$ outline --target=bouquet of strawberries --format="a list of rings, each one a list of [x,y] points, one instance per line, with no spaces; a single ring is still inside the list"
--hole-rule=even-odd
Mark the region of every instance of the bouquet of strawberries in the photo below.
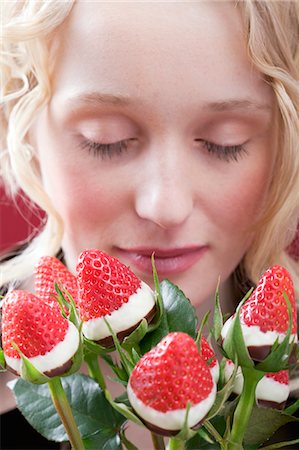
[[[179,288],[167,280],[159,281],[153,258],[154,291],[117,259],[99,250],[84,250],[79,256],[76,277],[55,257],[43,256],[35,268],[35,294],[20,290],[11,290],[2,301],[2,348],[0,352],[0,365],[20,376],[10,384],[20,410],[34,428],[49,440],[60,442],[69,441],[74,450],[111,449],[138,449],[126,436],[126,423],[132,421],[151,433],[154,449],[165,450],[165,439],[169,450],[188,449],[254,450],[259,448],[272,449],[299,443],[298,439],[267,445],[267,441],[284,425],[299,420],[295,415],[299,407],[299,401],[289,402],[289,376],[298,366],[296,305],[293,284],[288,271],[279,265],[272,266],[263,275],[255,289],[249,291],[232,316],[224,321],[217,288],[213,316],[213,327],[205,333],[209,312],[199,325],[194,307]],[[102,371],[103,365],[108,365],[116,381],[123,386],[123,394],[113,399]],[[83,374],[81,368],[84,363],[89,375]]]

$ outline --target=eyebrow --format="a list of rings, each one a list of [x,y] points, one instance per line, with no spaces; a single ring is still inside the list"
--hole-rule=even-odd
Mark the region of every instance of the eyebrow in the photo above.
[[[129,96],[123,95],[116,95],[108,93],[101,93],[96,91],[94,92],[89,92],[77,95],[74,96],[68,99],[68,103],[74,104],[82,104],[94,106],[102,105],[103,104],[119,106],[125,106],[131,103],[133,103]]]
[[[97,106],[101,105],[122,106],[134,105],[138,103],[138,99],[133,99],[128,95],[116,95],[108,93],[101,93],[96,91],[94,92],[88,92],[76,95],[66,100],[72,105],[76,105]],[[270,103],[262,103],[257,101],[253,101],[250,99],[245,98],[243,99],[228,99],[204,103],[203,110],[207,111],[208,110],[217,112],[236,111],[244,111],[251,112],[264,111],[269,112],[273,109]]]
[[[252,111],[266,111],[271,112],[272,108],[271,104],[267,103],[263,103],[257,102],[247,99],[227,99],[227,100],[208,103],[204,106],[204,109],[209,109],[217,112],[228,111],[233,111],[244,110],[249,112]]]

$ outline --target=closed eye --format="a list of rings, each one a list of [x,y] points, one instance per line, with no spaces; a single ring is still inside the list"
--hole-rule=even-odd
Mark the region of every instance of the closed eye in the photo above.
[[[200,142],[204,148],[209,153],[216,156],[216,157],[227,162],[234,161],[239,161],[239,158],[245,154],[247,154],[247,151],[244,145],[246,144],[225,146],[217,144],[201,139],[196,139],[195,142]]]
[[[81,147],[88,150],[93,156],[99,157],[99,156],[103,159],[108,158],[110,159],[116,156],[120,156],[122,154],[127,151],[129,142],[133,141],[135,139],[127,139],[111,143],[102,143],[91,141],[85,138],[81,143]]]

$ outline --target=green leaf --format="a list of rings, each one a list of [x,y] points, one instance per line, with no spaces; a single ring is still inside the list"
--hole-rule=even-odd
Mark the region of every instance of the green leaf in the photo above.
[[[195,309],[192,305],[190,301],[179,288],[168,280],[163,280],[160,286],[164,307],[164,312],[159,325],[155,330],[146,334],[146,335],[140,343],[140,347],[143,353],[146,352],[159,343],[162,338],[171,332],[178,331],[185,332],[195,339],[197,334],[197,326],[198,322]]]
[[[114,434],[109,431],[103,430],[101,429],[96,433],[88,437],[83,439],[85,450],[93,450],[97,449],[106,450],[123,450],[121,443],[120,434]]]
[[[254,405],[252,412],[246,431],[244,440],[245,444],[261,444],[265,442],[281,427],[286,424],[290,422],[299,422],[299,418],[296,418],[284,413],[284,412],[279,410],[255,406]]]
[[[111,407],[104,394],[95,381],[85,375],[80,374],[76,374],[62,379],[62,384],[67,396],[81,435],[84,438],[96,433],[101,435],[97,437],[104,442],[115,439],[121,427],[125,420]],[[29,383],[19,378],[11,387],[15,396],[18,407],[29,423],[34,428],[47,439],[58,442],[68,441],[66,432],[52,402],[50,392],[47,385],[36,385]]]

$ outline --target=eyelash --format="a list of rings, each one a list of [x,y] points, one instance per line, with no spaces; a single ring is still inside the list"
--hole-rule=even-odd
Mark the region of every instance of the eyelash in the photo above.
[[[207,141],[200,139],[199,139],[195,141],[197,142],[201,142],[206,150],[211,154],[215,155],[218,158],[227,162],[233,161],[238,162],[240,157],[247,153],[246,148],[245,150],[244,144],[240,145],[238,145],[224,146]]]
[[[87,140],[84,140],[81,145],[83,149],[87,149],[93,156],[99,157],[99,156],[103,159],[107,158],[111,159],[115,156],[120,156],[123,152],[127,151],[129,142],[134,139],[127,139],[111,143],[99,143]],[[206,150],[211,154],[227,162],[234,161],[238,162],[239,159],[242,155],[247,153],[247,152],[243,145],[224,146],[200,139],[197,139],[196,142],[201,142]]]
[[[127,151],[128,145],[132,139],[127,139],[111,143],[100,143],[87,140],[84,140],[81,145],[83,149],[87,149],[93,156],[99,157],[99,156],[103,159],[107,158],[111,159],[115,156],[120,156],[123,152]]]

